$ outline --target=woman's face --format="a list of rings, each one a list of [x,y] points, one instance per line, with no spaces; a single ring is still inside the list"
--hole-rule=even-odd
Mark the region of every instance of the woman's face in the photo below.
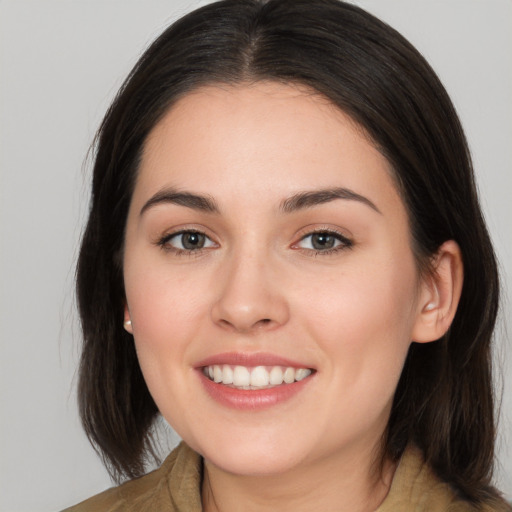
[[[124,262],[127,309],[144,378],[162,414],[188,444],[219,468],[237,474],[274,474],[339,457],[350,457],[377,447],[388,420],[391,403],[418,316],[420,281],[412,252],[406,211],[394,185],[388,163],[347,116],[316,95],[291,86],[266,83],[252,85],[205,87],[181,99],[156,126],[147,140],[128,217]]]

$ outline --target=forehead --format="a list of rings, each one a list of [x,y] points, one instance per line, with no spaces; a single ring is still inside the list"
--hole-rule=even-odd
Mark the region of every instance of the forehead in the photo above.
[[[377,196],[387,195],[396,202],[398,197],[388,162],[373,145],[363,131],[352,119],[322,96],[304,87],[268,82],[253,84],[219,85],[203,87],[181,98],[167,113],[155,127],[146,140],[135,193],[153,194],[165,186],[184,188],[211,195],[224,194],[234,198],[243,190],[246,197],[249,192],[261,201],[265,197],[286,197],[301,190],[338,186],[342,186]]]

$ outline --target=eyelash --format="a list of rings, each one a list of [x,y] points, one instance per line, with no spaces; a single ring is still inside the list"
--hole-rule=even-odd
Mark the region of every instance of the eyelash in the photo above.
[[[309,232],[300,238],[299,242],[295,243],[294,246],[296,246],[301,242],[308,238],[316,234],[331,236],[341,243],[339,245],[329,249],[322,250],[302,249],[297,247],[297,250],[301,250],[310,255],[315,257],[318,256],[324,256],[333,255],[342,251],[352,248],[355,243],[339,232],[331,228],[320,228]]]
[[[354,245],[352,241],[336,230],[323,228],[314,230],[301,237],[299,241],[291,247],[312,256],[325,256],[334,254],[344,250],[351,249]],[[180,249],[172,246],[168,243],[175,238],[185,234],[196,234],[204,236],[208,240],[212,242],[210,238],[202,231],[193,229],[185,229],[173,233],[167,234],[158,240],[156,244],[164,251],[171,252],[177,256],[187,256],[191,257],[198,256],[210,247],[203,247],[196,249]],[[297,245],[308,238],[316,234],[326,235],[335,238],[340,244],[330,249],[321,250],[307,249],[297,247]]]
[[[193,257],[198,256],[204,252],[204,251],[210,249],[204,247],[196,249],[181,249],[171,246],[169,243],[171,240],[185,234],[196,234],[204,236],[207,240],[211,241],[211,238],[207,236],[204,232],[194,229],[185,229],[165,235],[157,241],[157,245],[163,250],[167,252],[170,252],[177,256],[186,256]]]

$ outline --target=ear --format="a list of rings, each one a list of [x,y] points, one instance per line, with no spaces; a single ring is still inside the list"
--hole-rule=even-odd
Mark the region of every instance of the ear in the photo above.
[[[132,324],[129,311],[127,304],[125,304],[124,311],[124,321],[123,325],[126,331],[130,333],[131,334],[133,334]]]
[[[412,334],[412,341],[423,343],[434,341],[440,338],[448,331],[456,312],[461,294],[463,282],[463,263],[460,248],[455,241],[451,240],[442,244],[434,257],[433,272],[423,279],[420,290],[417,315]]]

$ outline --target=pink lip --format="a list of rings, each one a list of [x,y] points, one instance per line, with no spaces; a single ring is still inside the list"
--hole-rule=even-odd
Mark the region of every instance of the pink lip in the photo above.
[[[207,366],[227,364],[235,366],[237,365],[249,367],[264,366],[280,366],[298,368],[312,368],[306,364],[295,361],[272,354],[268,353],[222,353],[211,356],[197,363],[196,368],[201,368]]]
[[[314,376],[314,374],[300,381],[289,384],[285,384],[271,388],[258,390],[243,390],[216,383],[207,378],[201,371],[197,371],[202,384],[210,396],[221,405],[240,410],[249,410],[253,411],[265,409],[282,403],[290,399],[296,395],[308,385]]]
[[[266,389],[254,390],[244,390],[238,389],[214,382],[204,375],[202,369],[207,366],[227,364],[235,366],[239,365],[248,367],[263,366],[278,366],[298,368],[311,368],[305,364],[268,353],[224,353],[209,357],[199,362],[196,366],[197,374],[206,391],[217,403],[233,409],[255,411],[269,408],[285,402],[304,390],[313,380],[315,373],[300,381],[289,384],[285,384]]]

